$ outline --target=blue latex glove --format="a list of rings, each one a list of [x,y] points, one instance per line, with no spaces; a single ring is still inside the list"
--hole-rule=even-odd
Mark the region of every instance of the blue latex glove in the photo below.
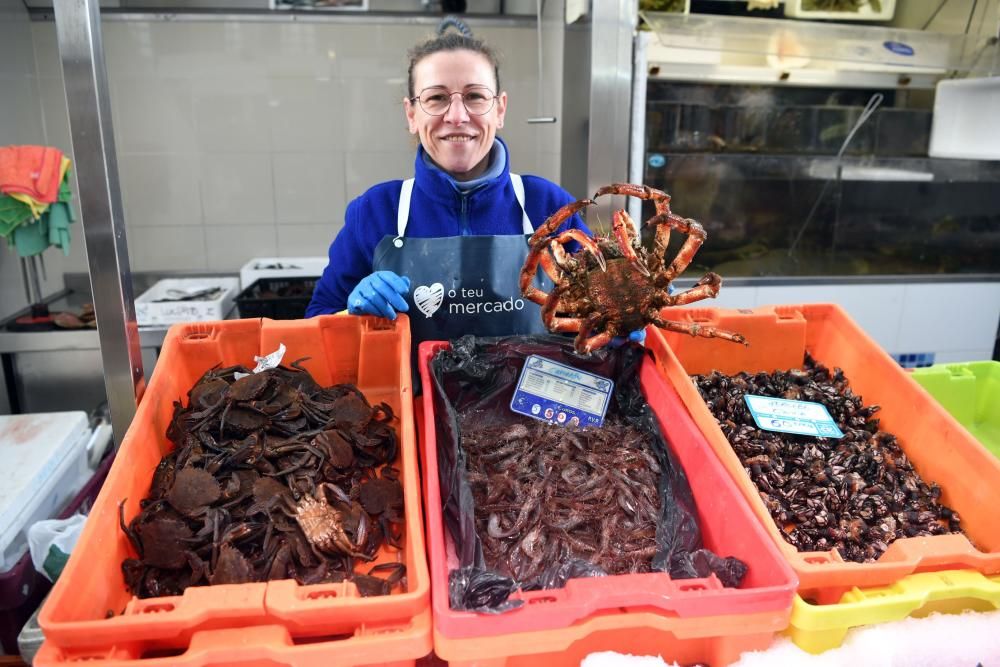
[[[642,329],[631,332],[628,337],[614,337],[610,343],[610,347],[615,348],[621,347],[628,342],[633,342],[643,346],[646,338],[646,329]]]
[[[398,275],[391,271],[377,271],[362,279],[350,294],[348,298],[348,312],[353,315],[371,314],[392,320],[396,320],[396,312],[408,312],[408,305],[403,297],[410,292],[410,281],[408,277]]]

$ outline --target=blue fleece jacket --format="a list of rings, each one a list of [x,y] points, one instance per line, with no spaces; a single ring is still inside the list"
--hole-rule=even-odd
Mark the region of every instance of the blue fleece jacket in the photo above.
[[[415,161],[415,184],[411,198],[406,237],[425,238],[471,235],[509,235],[522,233],[522,214],[509,179],[509,160],[499,176],[467,193],[458,191],[448,174],[425,163],[423,147],[419,147]],[[315,289],[306,317],[345,310],[349,293],[363,278],[371,273],[375,247],[385,235],[396,235],[397,213],[402,181],[394,180],[375,185],[347,206],[344,226],[329,248],[329,263]],[[559,186],[541,177],[524,175],[525,209],[536,230],[556,209],[576,199]],[[576,227],[588,231],[580,216],[573,216],[562,228]]]

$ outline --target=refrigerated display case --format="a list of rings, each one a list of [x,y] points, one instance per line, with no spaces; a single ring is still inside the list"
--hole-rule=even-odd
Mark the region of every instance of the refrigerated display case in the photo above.
[[[1000,303],[1000,161],[940,159],[928,156],[936,83],[950,77],[986,77],[1000,72],[997,41],[976,33],[953,35],[875,26],[700,15],[643,14],[649,30],[636,33],[630,178],[670,192],[674,212],[700,221],[709,235],[686,275],[694,278],[711,269],[726,280],[716,305],[742,308],[796,300],[840,302],[904,366],[990,358],[994,354]],[[644,219],[653,215],[648,203],[632,211]]]

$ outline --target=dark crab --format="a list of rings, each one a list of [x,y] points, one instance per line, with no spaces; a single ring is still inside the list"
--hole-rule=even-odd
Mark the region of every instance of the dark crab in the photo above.
[[[119,509],[120,525],[136,553],[121,564],[127,586],[141,598],[181,594],[189,586],[227,584],[293,578],[303,585],[354,580],[361,595],[388,594],[405,579],[404,564],[370,566],[366,573],[354,572],[355,565],[383,557],[401,549],[404,522],[402,489],[392,466],[400,451],[393,410],[386,403],[370,404],[362,392],[349,383],[322,388],[298,362],[252,374],[243,365],[209,369],[189,391],[187,405],[177,401],[167,435],[175,447],[156,466],[147,498],[140,501],[139,512],[127,523],[124,501]]]
[[[700,223],[671,213],[668,194],[644,185],[612,184],[598,190],[594,198],[605,195],[625,195],[653,201],[657,213],[644,224],[655,228],[655,248],[648,252],[641,244],[634,223],[623,209],[613,213],[613,237],[593,238],[574,228],[553,236],[567,219],[594,203],[593,199],[578,200],[560,208],[539,227],[529,241],[529,252],[520,275],[520,288],[524,297],[540,304],[543,323],[551,332],[578,332],[574,346],[579,353],[587,354],[606,345],[616,336],[625,336],[650,324],[658,327],[704,337],[716,337],[746,345],[743,335],[693,323],[676,322],[663,318],[662,308],[687,304],[717,296],[722,280],[718,274],[708,273],[690,289],[671,295],[669,286],[687,267],[707,236]],[[688,236],[676,257],[670,263],[665,257],[672,228]],[[550,294],[533,285],[539,264],[556,285]],[[570,254],[563,246],[567,242],[577,242],[582,249]]]

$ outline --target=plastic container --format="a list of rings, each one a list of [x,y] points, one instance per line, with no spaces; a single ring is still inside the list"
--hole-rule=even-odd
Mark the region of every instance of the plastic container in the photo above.
[[[1000,460],[996,459],[938,404],[836,304],[766,306],[750,310],[675,308],[664,312],[667,319],[739,332],[748,339],[750,347],[651,328],[647,341],[661,371],[678,390],[692,417],[800,578],[800,594],[820,604],[836,603],[849,588],[889,585],[919,570],[974,569],[989,575],[1000,573],[1000,489]],[[728,374],[801,368],[805,351],[825,366],[842,368],[854,392],[862,396],[864,403],[881,405],[878,415],[882,429],[893,433],[922,478],[941,486],[941,502],[959,512],[965,534],[899,539],[874,563],[844,562],[836,550],[800,553],[783,539],[752,481],[688,376],[717,370]]]
[[[159,281],[135,300],[136,319],[139,326],[168,325],[185,322],[220,320],[225,319],[233,307],[234,299],[238,291],[238,278],[213,277],[207,278],[166,279]],[[159,301],[163,299],[177,299],[187,294],[195,294],[214,288],[222,288],[222,292],[213,298],[203,299]]]
[[[647,359],[639,373],[644,392],[683,468],[687,471],[697,507],[705,546],[724,556],[737,556],[749,565],[742,589],[724,589],[714,575],[704,579],[674,580],[662,573],[627,575],[569,580],[564,588],[517,593],[527,604],[514,611],[493,615],[451,610],[448,599],[448,572],[457,565],[450,535],[444,527],[440,492],[433,401],[424,399],[422,427],[428,540],[431,568],[435,654],[453,665],[576,665],[589,653],[605,650],[654,655],[683,663],[704,662],[721,665],[735,660],[742,651],[767,648],[776,632],[786,627],[796,579],[721,467],[686,414],[677,394]],[[433,386],[428,366],[433,355],[449,346],[443,342],[423,342],[418,349],[423,386]]]
[[[27,530],[34,522],[54,517],[60,510],[83,486],[92,473],[87,466],[86,446],[90,433],[86,412],[81,411],[0,416],[0,493],[0,571],[8,571],[28,551]]]
[[[410,628],[429,603],[429,584],[421,523],[420,498],[412,410],[408,320],[404,315],[392,322],[377,318],[343,315],[284,322],[263,319],[183,324],[169,329],[153,375],[78,544],[38,618],[50,647],[48,664],[93,655],[133,660],[154,655],[218,655],[197,642],[214,642],[217,632],[240,632],[244,644],[258,646],[266,634],[260,627],[281,625],[293,644],[326,641],[329,664],[355,664],[350,642],[327,642],[328,637],[371,635],[381,628]],[[395,462],[404,490],[405,533],[402,552],[384,548],[373,563],[403,561],[406,566],[407,589],[388,596],[361,598],[352,582],[300,586],[293,580],[189,588],[180,596],[139,600],[127,592],[120,570],[121,561],[133,555],[129,542],[119,527],[118,503],[123,500],[126,523],[136,515],[140,500],[147,494],[155,467],[172,446],[165,434],[173,413],[173,402],[184,395],[205,371],[214,366],[252,363],[254,356],[273,352],[282,342],[287,348],[285,362],[308,357],[302,364],[322,386],[347,382],[355,384],[372,403],[386,401],[399,418],[400,458]],[[386,656],[406,653],[412,659],[428,654],[431,644],[428,632],[393,631],[382,638]],[[288,647],[283,639],[261,654],[273,655]]]
[[[277,257],[255,258],[243,265],[240,270],[240,283],[241,289],[245,289],[253,284],[257,280],[265,278],[276,278],[283,279],[297,277],[306,277],[321,276],[329,260],[325,255],[316,257]]]
[[[995,77],[942,80],[937,83],[928,154],[932,157],[982,160],[1000,160],[1000,137],[996,131],[996,120],[1000,115],[1000,75]]]
[[[945,364],[915,369],[911,376],[938,401],[951,415],[996,456],[1000,459],[1000,362],[985,361],[980,362]]]
[[[297,277],[293,278],[260,278],[237,296],[236,303],[241,318],[264,317],[282,320],[303,319],[317,281],[318,277]]]
[[[413,657],[419,645],[424,654],[430,653],[431,612],[428,607],[413,617],[395,622],[377,623],[359,622],[353,630],[323,638],[297,639],[282,625],[266,625],[247,628],[204,630],[194,633],[188,646],[181,650],[151,648],[140,655],[136,655],[133,646],[117,645],[100,649],[61,649],[47,641],[40,646],[33,663],[35,667],[82,663],[103,667],[202,667],[206,666],[273,667],[412,667],[418,663]]]
[[[1000,608],[1000,576],[987,577],[978,572],[965,570],[916,574],[908,576],[889,586],[867,589],[855,588],[845,594],[839,603],[830,605],[812,605],[797,596],[787,634],[795,644],[804,650],[816,654],[841,645],[848,630],[855,627],[896,621],[911,617],[922,617],[934,612],[945,613],[959,613],[967,611],[990,611]]]
[[[0,574],[0,642],[4,653],[16,653],[20,644],[18,633],[37,609],[51,588],[49,580],[35,570],[29,553],[25,553],[12,568]],[[65,508],[60,511],[56,518],[66,519],[79,512],[88,512],[95,499],[109,471],[113,457],[109,456],[103,460],[87,482]]]
[[[828,11],[808,9],[813,3],[808,0],[785,0],[785,17],[813,20],[862,21],[888,21],[892,19],[895,11],[896,0],[879,0],[877,10],[872,2],[867,2],[861,5],[857,11]]]

